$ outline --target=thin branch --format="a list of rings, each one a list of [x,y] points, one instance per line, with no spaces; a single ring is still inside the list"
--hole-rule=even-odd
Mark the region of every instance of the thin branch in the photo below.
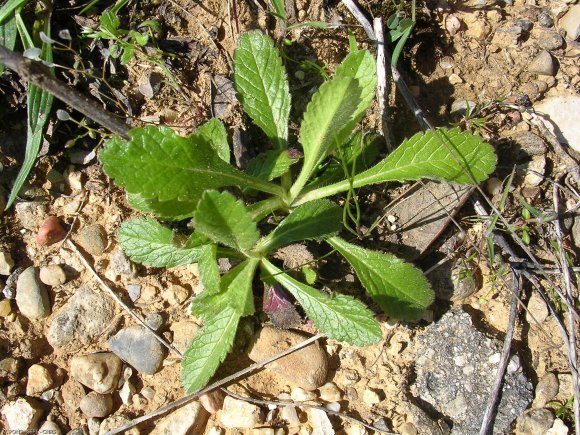
[[[386,108],[386,90],[387,86],[386,71],[385,47],[382,18],[376,17],[373,22],[377,45],[377,98],[379,106],[379,111],[381,119],[381,129],[380,133],[384,136],[388,152],[392,152],[394,148],[393,147],[392,132],[388,124],[388,118]]]
[[[284,351],[276,354],[263,361],[255,363],[248,367],[218,381],[195,393],[190,394],[143,416],[134,419],[130,422],[105,433],[105,435],[113,435],[121,433],[144,422],[162,415],[188,403],[196,398],[228,383],[238,379],[263,367],[272,362],[301,349],[306,346],[324,337],[322,334],[317,334],[296,345],[291,347]]]
[[[60,100],[69,105],[86,116],[113,133],[126,139],[130,139],[128,133],[130,128],[126,123],[105,110],[95,101],[57,79],[53,77],[48,67],[41,63],[27,58],[0,45],[0,62],[10,69],[18,74],[24,81],[35,85],[53,95]]]
[[[99,283],[120,306],[128,312],[128,314],[149,331],[161,344],[181,358],[182,358],[181,352],[163,338],[143,320],[138,316],[134,312],[103,280],[92,267],[85,258],[74,243],[69,239],[67,242],[68,246],[75,252],[85,267]]]
[[[341,412],[330,410],[322,406],[315,405],[301,402],[285,401],[262,400],[247,396],[240,395],[225,388],[220,388],[223,392],[239,400],[266,406],[272,405],[281,407],[288,406],[310,409],[320,410],[330,415],[338,416],[340,418],[362,426],[373,431],[390,435],[395,435],[394,433],[383,430]]]
[[[490,426],[494,419],[494,415],[498,401],[500,392],[502,386],[506,368],[508,364],[515,326],[517,310],[521,285],[521,280],[519,274],[516,269],[512,267],[513,285],[513,291],[509,318],[500,361],[498,367],[492,391],[489,397],[479,434],[486,435],[490,432]]]

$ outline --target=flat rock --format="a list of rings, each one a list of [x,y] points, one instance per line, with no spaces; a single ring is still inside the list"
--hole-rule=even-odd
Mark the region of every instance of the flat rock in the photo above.
[[[40,268],[39,276],[41,281],[45,284],[51,286],[58,286],[64,284],[66,281],[66,275],[62,266],[54,264],[45,266]]]
[[[542,50],[531,62],[528,67],[528,72],[535,73],[541,75],[551,76],[555,75],[556,71],[556,65],[554,59],[550,53],[546,50]]]
[[[30,399],[20,397],[14,401],[7,403],[2,409],[2,413],[5,418],[8,425],[8,429],[15,432],[22,431],[32,431],[38,428],[38,424],[42,414],[42,411],[34,401]]]
[[[311,392],[325,384],[328,374],[328,358],[326,352],[318,342],[315,342],[291,354],[277,360],[266,366],[266,370],[272,371],[286,380]],[[303,341],[308,337],[288,330],[280,330],[267,325],[256,334],[249,356],[255,362],[261,361],[287,349]]]
[[[514,134],[509,137],[509,140],[513,141],[519,148],[519,151],[527,157],[532,156],[541,155],[545,155],[548,149],[543,139],[537,135],[531,132],[526,131],[522,131]]]
[[[226,396],[224,402],[220,418],[222,425],[227,429],[232,429],[236,428],[243,429],[250,429],[256,426],[260,420],[260,408],[253,404],[243,401],[235,399],[230,396]]]
[[[142,373],[149,374],[154,374],[160,369],[165,355],[165,349],[157,339],[147,330],[141,326],[135,325],[122,329],[114,336],[108,340],[108,345],[112,352]]]
[[[76,290],[74,294],[52,319],[47,336],[49,343],[54,347],[62,347],[72,342],[79,342],[86,345],[95,341],[110,325],[115,313],[113,303],[109,297],[103,293],[95,290],[88,286],[84,286]]]
[[[199,402],[193,401],[178,409],[167,416],[157,423],[150,435],[184,435],[202,433],[209,415]]]
[[[580,4],[571,7],[565,15],[559,20],[558,25],[559,29],[566,32],[566,38],[570,40],[577,40],[580,36]]]
[[[81,228],[77,237],[77,241],[82,248],[88,253],[94,256],[99,256],[106,250],[108,243],[107,233],[104,227],[98,223]]]
[[[572,147],[576,151],[580,152],[580,130],[577,125],[580,125],[580,96],[574,95],[565,95],[546,98],[534,106],[535,111],[545,116],[553,125],[554,133],[560,142],[565,143]]]
[[[9,252],[1,251],[0,254],[0,275],[4,275],[7,276],[11,274],[12,267],[14,266],[14,261],[12,258],[11,254]]]
[[[487,337],[473,326],[469,315],[458,308],[447,313],[438,321],[428,326],[417,342],[417,357],[415,369],[417,374],[416,387],[418,399],[431,405],[434,409],[451,419],[453,423],[452,434],[467,434],[478,433],[481,422],[479,413],[474,413],[473,409],[485,409],[495,378],[499,359],[495,357],[501,354],[502,342],[494,338]],[[533,399],[532,384],[523,374],[513,356],[510,363],[513,367],[506,372],[497,413],[492,429],[494,433],[502,433],[510,428],[512,421],[524,411]]]
[[[81,399],[79,406],[84,415],[90,418],[102,418],[107,416],[111,413],[113,406],[113,400],[111,394],[100,394],[94,391],[92,391]]]
[[[112,392],[117,386],[121,373],[123,363],[117,356],[109,352],[102,352],[93,354],[77,356],[73,357],[70,364],[70,373],[73,378],[82,384],[94,391],[101,394],[106,394]]]
[[[51,309],[47,290],[44,285],[40,280],[38,273],[35,267],[31,266],[26,269],[19,275],[16,288],[16,303],[21,313],[29,319],[38,319],[46,317],[50,315]]]
[[[54,380],[49,370],[44,366],[40,364],[33,364],[28,370],[28,379],[26,387],[26,394],[29,396],[33,396],[38,395],[44,392],[52,387],[54,383]]]

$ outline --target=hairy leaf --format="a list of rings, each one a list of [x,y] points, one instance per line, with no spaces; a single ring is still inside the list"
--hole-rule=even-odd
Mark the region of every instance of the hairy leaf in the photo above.
[[[230,148],[228,142],[227,132],[222,122],[216,118],[212,118],[197,129],[191,136],[195,144],[195,138],[200,137],[204,138],[210,145],[222,160],[228,163],[230,162]]]
[[[192,393],[204,387],[215,372],[220,364],[224,359],[231,348],[234,340],[240,316],[232,307],[226,307],[213,317],[206,319],[204,326],[199,330],[189,346],[183,357],[182,364],[181,382],[187,393]]]
[[[494,171],[497,159],[492,147],[479,137],[456,128],[450,130],[439,127],[437,135],[431,131],[424,133],[418,133],[404,142],[392,153],[373,167],[356,175],[353,179],[353,187],[358,188],[366,185],[394,181],[404,181],[417,180],[422,178],[447,181],[468,184],[472,183],[469,172],[478,183],[484,180]],[[322,198],[351,189],[349,180],[340,182],[307,192],[294,203],[299,204],[318,198]]]
[[[221,159],[205,139],[194,142],[191,138],[183,138],[167,127],[148,126],[132,129],[129,133],[131,140],[127,141],[115,137],[106,143],[100,157],[106,173],[130,193],[140,193],[143,198],[167,201],[175,199],[194,202],[198,200],[204,190],[236,185],[276,194],[281,190],[278,186],[259,180],[240,171]]]
[[[327,200],[317,200],[309,202],[298,207],[289,214],[264,241],[261,246],[265,253],[282,246],[301,240],[316,239],[320,240],[337,234],[342,227],[342,209],[333,203]]]
[[[427,307],[433,302],[434,296],[429,284],[421,271],[410,264],[392,255],[369,250],[347,242],[337,237],[333,237],[327,240],[329,244],[340,252],[354,268],[361,282],[369,294],[387,315],[398,319],[413,320],[419,319]]]
[[[263,267],[270,275],[290,292],[302,306],[307,315],[318,329],[329,337],[340,341],[344,341],[352,345],[365,346],[378,342],[382,337],[380,326],[371,313],[362,303],[349,296],[340,294],[326,295],[315,289],[294,279],[276,267],[264,258],[262,262]]]
[[[123,223],[119,229],[118,234],[119,242],[123,250],[132,260],[147,266],[162,267],[174,267],[192,263],[198,261],[203,252],[209,247],[207,239],[196,234],[192,235],[182,244],[176,242],[176,236],[172,230],[163,226],[153,219],[147,218],[135,218]]]
[[[205,291],[214,293],[219,291],[220,287],[220,272],[216,253],[218,248],[214,245],[211,245],[211,247],[203,252],[198,261],[199,277],[204,287]]]
[[[371,56],[365,51],[358,51],[351,54],[345,59],[345,63],[337,68],[338,72],[333,79],[324,83],[313,97],[307,107],[301,127],[299,140],[304,150],[304,162],[302,170],[290,192],[292,197],[296,197],[301,191],[316,167],[336,146],[343,143],[363,116],[373,98],[376,79],[376,68]]]
[[[127,198],[129,205],[133,208],[144,213],[150,213],[163,220],[172,221],[177,221],[186,219],[192,217],[196,206],[196,202],[188,201],[180,201],[176,199],[165,201],[160,201],[156,199],[145,199],[139,194],[134,194],[128,193]]]
[[[252,282],[258,262],[258,259],[248,259],[238,265],[222,276],[219,285],[219,289],[215,290],[206,289],[192,301],[192,314],[205,319],[215,316],[226,307],[231,307],[241,316],[253,315],[255,311],[254,300],[252,290]]]
[[[207,190],[203,195],[194,214],[195,227],[197,231],[214,241],[236,249],[242,251],[248,250],[254,246],[260,235],[255,223],[244,204],[228,192],[221,192]]]
[[[259,154],[249,161],[246,171],[248,174],[265,181],[270,181],[284,174],[289,169],[291,165],[299,160],[290,156],[288,150],[271,150]]]
[[[287,147],[288,123],[290,108],[290,98],[288,82],[280,56],[271,39],[259,31],[252,31],[240,36],[234,55],[235,70],[234,75],[234,81],[238,96],[246,112],[252,119],[281,150]]]

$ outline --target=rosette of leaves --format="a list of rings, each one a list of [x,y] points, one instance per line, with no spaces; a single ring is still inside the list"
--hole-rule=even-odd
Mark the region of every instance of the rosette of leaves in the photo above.
[[[184,355],[182,366],[182,384],[188,392],[197,391],[207,383],[232,347],[240,318],[255,314],[253,283],[257,274],[270,285],[280,285],[290,293],[313,325],[330,338],[360,346],[370,345],[381,340],[381,330],[371,311],[360,301],[339,293],[328,294],[302,282],[276,265],[269,257],[278,248],[304,240],[314,240],[329,244],[351,264],[368,294],[387,315],[400,319],[417,319],[433,300],[433,293],[420,270],[388,253],[374,251],[338,237],[342,227],[342,209],[328,198],[359,187],[393,181],[419,180],[423,178],[464,183],[481,182],[494,170],[496,158],[492,148],[478,137],[456,129],[414,135],[384,159],[369,167],[363,163],[369,151],[361,135],[352,133],[372,102],[376,83],[376,67],[372,55],[364,49],[351,52],[337,68],[333,77],[321,85],[310,101],[303,116],[298,139],[303,155],[301,161],[288,151],[288,127],[291,100],[287,77],[281,58],[271,39],[257,30],[241,35],[234,57],[236,91],[246,112],[272,143],[242,171],[231,165],[226,130],[219,120],[213,118],[188,137],[181,137],[169,128],[148,126],[131,130],[129,142],[115,137],[106,143],[100,157],[106,173],[127,191],[130,205],[165,222],[191,219],[192,234],[179,234],[151,217],[140,217],[124,222],[118,233],[119,242],[130,259],[148,266],[170,267],[197,262],[204,291],[192,300],[192,314],[201,318],[204,323]],[[236,259],[238,264],[222,276],[217,260],[224,257]],[[262,220],[273,214],[282,217],[272,231],[264,234]],[[340,155],[345,165],[356,170],[346,180],[340,165],[332,164]],[[258,193],[249,200],[244,200],[243,191]]]

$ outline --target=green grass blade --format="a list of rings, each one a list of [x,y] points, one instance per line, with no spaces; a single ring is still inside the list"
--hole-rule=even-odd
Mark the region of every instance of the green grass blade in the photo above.
[[[1,7],[0,8],[0,23],[2,23],[17,9],[27,3],[27,0],[9,0]]]
[[[0,24],[0,45],[1,45],[10,50],[14,50],[16,39],[17,34],[16,21],[13,15],[9,20],[4,23]],[[0,75],[4,72],[5,68],[3,64],[0,64]]]

